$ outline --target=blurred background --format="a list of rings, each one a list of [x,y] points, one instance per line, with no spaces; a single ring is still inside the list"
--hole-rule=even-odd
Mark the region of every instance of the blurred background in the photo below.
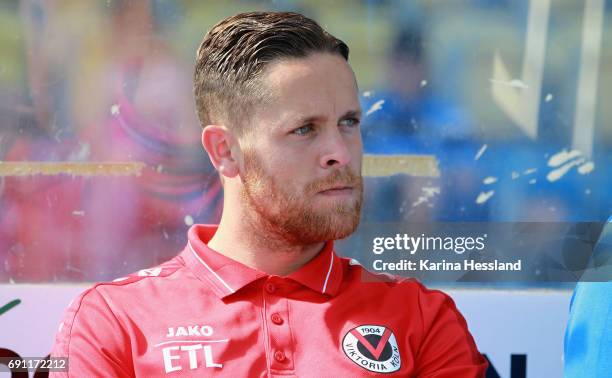
[[[362,129],[365,153],[400,160],[405,155],[425,157],[437,163],[439,174],[367,176],[363,222],[604,222],[612,213],[612,109],[605,100],[612,94],[612,4],[603,0],[513,1],[504,0],[400,1],[382,0],[340,1],[60,0],[8,0],[0,2],[0,251],[0,283],[83,282],[109,280],[168,260],[183,248],[188,227],[194,223],[216,223],[220,219],[222,199],[218,178],[199,142],[200,129],[191,95],[194,53],[205,32],[220,20],[243,10],[291,10],[307,14],[350,46],[350,63],[357,74],[364,114]],[[33,164],[53,162],[60,168],[52,174],[33,174],[46,166]],[[110,162],[123,164],[124,173],[107,168]],[[83,163],[83,170],[74,171],[75,163]]]

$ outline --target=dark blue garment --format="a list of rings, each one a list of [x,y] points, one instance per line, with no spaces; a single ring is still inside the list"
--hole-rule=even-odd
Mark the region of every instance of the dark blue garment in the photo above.
[[[612,282],[579,282],[576,287],[570,305],[570,315],[565,336],[564,371],[565,377],[595,378],[612,377]],[[606,224],[594,252],[594,260],[601,260],[595,264],[601,266],[610,264],[610,258],[612,251],[612,216]]]

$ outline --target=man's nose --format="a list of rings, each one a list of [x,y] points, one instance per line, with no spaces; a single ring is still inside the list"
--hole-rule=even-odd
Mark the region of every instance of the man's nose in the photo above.
[[[349,143],[349,139],[344,137],[337,128],[333,131],[326,134],[324,143],[323,150],[320,160],[321,167],[325,169],[335,167],[335,168],[342,167],[349,164],[351,160],[351,155],[348,143]]]

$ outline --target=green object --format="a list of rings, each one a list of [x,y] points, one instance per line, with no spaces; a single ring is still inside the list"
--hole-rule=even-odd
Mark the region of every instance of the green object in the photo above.
[[[16,299],[14,300],[9,302],[0,308],[0,315],[1,315],[13,308],[21,303],[21,301],[20,299]]]

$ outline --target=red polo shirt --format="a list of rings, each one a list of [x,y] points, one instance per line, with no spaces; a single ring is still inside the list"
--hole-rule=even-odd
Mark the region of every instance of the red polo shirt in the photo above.
[[[108,283],[98,283],[80,295],[69,307],[59,328],[52,355],[69,358],[69,377],[111,376],[193,376],[266,377],[379,376],[383,374],[425,377],[483,377],[487,364],[477,349],[464,320],[449,297],[440,291],[433,291],[412,280],[393,280],[367,272],[362,267],[336,255],[331,242],[313,259],[297,271],[285,277],[270,275],[245,266],[208,248],[206,244],[216,231],[216,226],[195,225],[188,232],[189,243],[179,255],[160,265]]]

